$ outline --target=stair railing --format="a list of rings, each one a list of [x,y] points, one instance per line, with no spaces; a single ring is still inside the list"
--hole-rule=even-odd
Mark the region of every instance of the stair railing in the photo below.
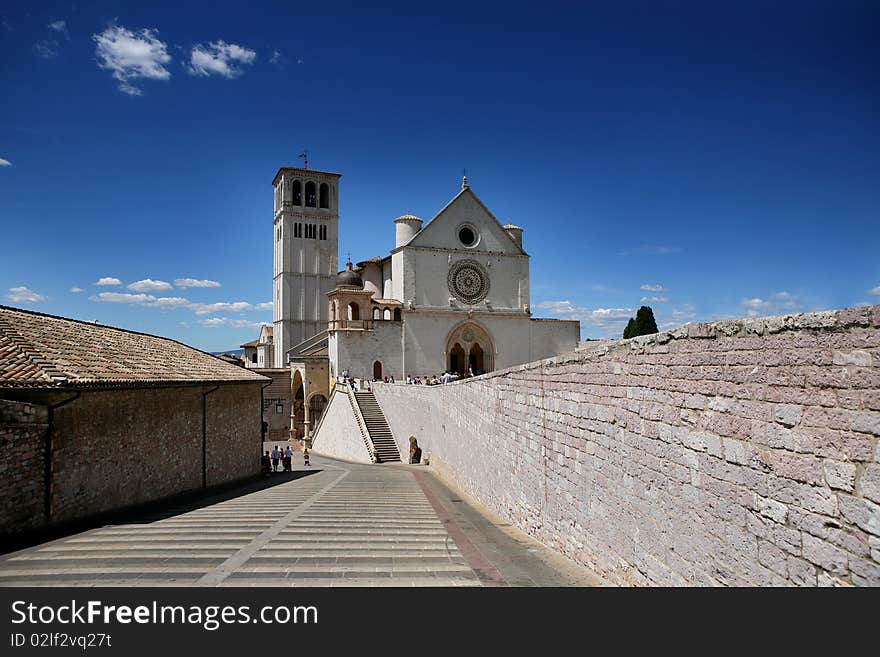
[[[375,446],[373,444],[361,410],[356,398],[355,392],[346,385],[348,398],[351,405],[361,433],[371,459],[372,464],[378,462]]]

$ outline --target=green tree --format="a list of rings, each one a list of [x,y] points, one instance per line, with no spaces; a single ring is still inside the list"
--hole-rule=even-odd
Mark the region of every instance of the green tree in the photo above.
[[[630,318],[623,334],[623,338],[630,338],[642,335],[657,333],[658,330],[652,309],[647,306],[641,306],[638,310],[635,318]]]
[[[647,306],[641,306],[637,312],[636,317],[636,326],[637,330],[636,335],[644,335],[653,334],[658,332],[658,328],[651,308]]]

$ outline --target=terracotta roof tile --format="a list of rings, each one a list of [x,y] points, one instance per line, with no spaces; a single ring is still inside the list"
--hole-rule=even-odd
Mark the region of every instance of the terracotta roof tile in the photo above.
[[[141,383],[154,384],[211,382],[266,381],[264,377],[226,362],[212,355],[167,338],[8,307],[0,305],[0,387],[76,387],[109,386]]]

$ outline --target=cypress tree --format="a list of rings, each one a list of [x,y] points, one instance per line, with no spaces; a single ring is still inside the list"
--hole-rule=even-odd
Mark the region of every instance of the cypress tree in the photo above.
[[[658,332],[658,330],[652,309],[647,306],[641,306],[637,312],[635,320],[635,331],[633,336],[653,334]]]
[[[624,330],[623,335],[624,339],[630,338],[634,336],[635,326],[635,319],[631,317],[628,322]]]

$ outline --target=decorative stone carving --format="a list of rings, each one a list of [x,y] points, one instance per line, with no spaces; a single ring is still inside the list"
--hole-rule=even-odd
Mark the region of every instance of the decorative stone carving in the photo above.
[[[466,259],[457,261],[451,265],[447,278],[448,288],[453,295],[464,303],[473,304],[485,299],[490,289],[490,280],[486,268],[475,260]]]

